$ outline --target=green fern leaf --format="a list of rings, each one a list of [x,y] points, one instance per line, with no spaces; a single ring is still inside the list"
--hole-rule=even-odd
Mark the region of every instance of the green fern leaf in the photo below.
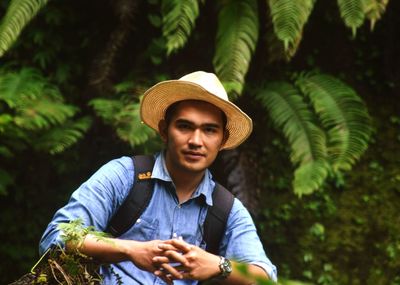
[[[98,99],[94,99],[89,102],[89,106],[93,107],[94,110],[96,114],[97,115],[103,119],[106,124],[111,125],[115,122],[115,115],[119,113],[123,108],[125,103],[121,100],[114,100],[110,99],[96,98]]]
[[[61,102],[56,102],[44,99],[39,99],[37,100],[28,100],[20,105],[17,109],[17,114],[14,119],[16,125],[22,128],[29,130],[46,129],[52,126],[56,125],[61,124],[71,117],[76,113],[78,109],[74,106],[65,104]]]
[[[68,118],[72,117],[77,111],[77,107],[63,103],[63,98],[58,89],[54,86],[50,85],[47,81],[37,70],[29,68],[24,68],[17,72],[5,70],[0,70],[0,101],[4,101],[9,107],[15,111],[13,119],[14,123],[19,127],[27,130],[46,129],[53,125],[57,125],[62,123]]]
[[[384,13],[386,9],[387,3],[388,5],[389,0],[364,0],[363,2],[364,12],[366,16],[370,21],[371,25],[370,24],[371,31],[373,30],[375,25],[376,21],[378,21]]]
[[[117,123],[117,128],[116,130],[119,137],[124,141],[128,142],[132,146],[144,144],[146,142],[151,138],[155,138],[156,134],[153,130],[141,122],[140,113],[140,107],[139,103],[133,103],[126,105],[116,117]]]
[[[294,184],[295,192],[299,195],[311,193],[322,185],[323,181],[326,179],[329,168],[327,161],[326,139],[324,133],[316,124],[316,119],[299,92],[293,85],[286,82],[275,82],[267,85],[256,97],[268,111],[275,126],[282,130],[289,142],[291,147],[291,160],[294,165],[300,165],[296,172]],[[310,174],[306,171],[316,171]],[[307,179],[307,181],[302,180]]]
[[[12,0],[9,5],[6,13],[1,22],[0,27],[0,58],[9,49],[19,36],[24,27],[28,24],[43,7],[47,4],[48,0]]]
[[[327,75],[310,73],[299,76],[296,81],[296,85],[301,89],[304,94],[310,98],[316,112],[320,119],[323,126],[327,131],[328,139],[328,152],[335,172],[342,170],[350,170],[352,166],[360,157],[367,147],[372,131],[369,114],[363,102],[358,96],[353,89],[334,77]]]
[[[294,55],[294,50],[296,50],[300,42],[302,36],[303,28],[306,23],[315,3],[315,0],[269,0],[269,5],[275,34],[284,44],[284,49]]]
[[[94,109],[97,115],[101,117],[105,122],[113,127],[120,139],[128,143],[132,146],[140,145],[146,142],[151,138],[155,137],[155,133],[152,129],[141,123],[139,108],[139,103],[126,102],[124,99],[116,100],[118,99],[95,99],[90,102],[90,104]]]
[[[37,150],[49,152],[51,154],[56,154],[62,152],[80,140],[90,127],[92,122],[91,118],[87,117],[84,117],[76,121],[70,121],[62,125],[53,128],[37,139],[34,143],[34,148]]]
[[[199,6],[197,0],[163,0],[162,3],[163,25],[162,29],[163,31],[163,35],[166,39],[167,54],[169,55],[174,52],[183,47],[186,43],[195,25],[195,22],[199,14]]]
[[[30,98],[35,99],[39,98],[42,94],[42,91],[46,88],[47,82],[40,74],[37,70],[30,68],[22,68],[19,72],[2,69],[0,71],[0,100],[4,101],[10,108],[14,108],[20,104],[21,102]],[[53,96],[57,96],[55,91],[49,92]]]
[[[295,171],[293,184],[294,192],[299,196],[310,194],[314,192],[315,190],[319,189],[328,176],[329,170],[329,166],[328,162],[324,159],[318,159],[320,160],[313,161],[309,163],[306,163],[297,168]]]
[[[213,64],[217,74],[226,88],[228,93],[231,97],[241,95],[244,83],[244,78],[248,70],[250,62],[258,41],[259,25],[258,8],[256,0],[246,0],[238,1],[232,0],[230,1],[225,1],[219,13],[218,22],[218,26],[216,44],[216,51],[213,60]]]
[[[365,18],[365,14],[363,8],[363,1],[365,0],[338,0],[338,4],[341,16],[346,26],[352,29],[352,33],[354,37],[356,35],[356,31],[363,23]]]

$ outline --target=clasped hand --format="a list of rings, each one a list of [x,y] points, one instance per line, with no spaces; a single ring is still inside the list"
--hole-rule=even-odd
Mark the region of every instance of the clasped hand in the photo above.
[[[182,279],[205,280],[210,278],[219,274],[219,262],[220,258],[217,256],[207,252],[199,247],[189,244],[182,240],[178,239],[170,239],[172,240],[161,241],[157,246],[159,250],[159,255],[153,256],[152,261],[153,265],[156,269],[153,273],[162,279],[168,284],[173,284],[173,279]]]

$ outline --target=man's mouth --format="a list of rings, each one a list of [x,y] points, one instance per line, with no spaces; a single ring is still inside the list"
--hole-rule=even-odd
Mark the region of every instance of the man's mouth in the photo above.
[[[188,151],[184,151],[183,153],[185,157],[186,157],[193,160],[197,160],[205,156],[204,154],[200,152]]]

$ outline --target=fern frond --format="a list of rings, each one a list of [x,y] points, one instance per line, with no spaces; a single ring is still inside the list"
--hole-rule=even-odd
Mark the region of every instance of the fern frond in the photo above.
[[[249,67],[250,61],[257,45],[259,28],[259,21],[257,0],[246,0],[238,1],[232,0],[230,1],[225,1],[219,13],[215,54],[213,60],[213,64],[217,74],[226,88],[228,93],[231,97],[241,95],[244,83],[244,79]]]
[[[187,41],[195,25],[195,22],[199,14],[199,5],[197,0],[162,0],[162,6],[163,24],[162,28],[163,34],[166,40],[167,54],[169,55],[174,52],[183,47]]]
[[[304,94],[310,98],[316,112],[320,119],[323,126],[327,131],[328,139],[328,152],[335,172],[342,170],[350,170],[352,166],[360,157],[367,147],[372,131],[369,114],[364,103],[358,96],[355,91],[338,79],[328,75],[310,73],[299,76],[296,81],[296,85],[301,89]]]
[[[23,68],[18,72],[3,70],[0,71],[0,101],[4,101],[10,108],[14,110],[15,114],[13,119],[15,124],[22,129],[32,130],[49,128],[52,125],[62,124],[66,119],[73,116],[78,109],[74,106],[63,103],[63,98],[59,90],[54,86],[48,83],[47,81],[37,70],[29,68]]]
[[[341,16],[346,26],[352,29],[352,33],[354,37],[356,34],[357,29],[363,24],[365,18],[365,14],[363,8],[363,3],[361,3],[365,0],[338,0],[338,4]]]
[[[299,166],[295,171],[293,184],[294,192],[299,196],[310,194],[314,192],[315,190],[319,189],[327,177],[329,172],[329,166],[328,162],[324,159],[318,159],[318,160],[307,163]]]
[[[49,152],[51,154],[55,154],[60,153],[68,148],[73,145],[81,139],[90,127],[92,122],[91,118],[87,117],[84,117],[76,121],[70,121],[62,125],[56,127],[47,132],[34,142],[34,148],[37,150]]]
[[[293,85],[286,82],[275,82],[267,85],[256,97],[268,111],[275,126],[282,130],[284,135],[289,141],[291,148],[291,160],[294,165],[299,165],[294,184],[295,192],[300,195],[310,193],[317,189],[323,182],[326,178],[328,171],[326,141],[324,133],[316,124],[316,119],[299,92]],[[302,181],[302,178],[313,179],[309,181]],[[318,170],[314,173],[307,173],[307,170],[313,171]]]
[[[274,31],[272,19],[268,17],[266,25],[267,29],[265,40],[266,38],[265,43],[267,51],[268,63],[271,63],[280,61],[284,61],[289,62],[290,60],[296,53],[298,45],[289,45],[288,49],[285,50],[284,44],[276,35]]]
[[[19,36],[24,27],[30,22],[43,7],[47,4],[48,0],[12,0],[9,5],[5,15],[2,20],[0,26],[0,58],[9,49]]]
[[[41,96],[43,91],[46,87],[47,83],[46,81],[37,70],[30,68],[22,68],[19,72],[14,71],[4,70],[5,69],[0,70],[0,100],[4,101],[10,108],[14,108],[18,105],[24,100],[27,100],[27,98],[36,99]],[[51,95],[53,95],[56,93],[52,90]]]
[[[34,99],[26,100],[19,105],[16,109],[16,116],[14,117],[14,121],[16,125],[24,129],[30,130],[45,129],[55,125],[61,124],[71,117],[77,112],[78,108],[74,106],[65,104],[66,103],[52,101],[45,98],[43,99]]]
[[[316,0],[269,0],[269,5],[275,34],[284,44],[284,50],[294,54],[293,50],[296,50],[302,37],[303,29],[314,6]]]
[[[118,113],[116,117],[117,123],[116,130],[119,137],[124,141],[128,142],[132,146],[138,145],[142,144],[146,142],[151,138],[155,137],[156,133],[150,128],[141,122],[140,113],[139,103],[132,103],[127,105]]]
[[[133,146],[142,144],[149,140],[150,138],[155,137],[155,132],[145,125],[141,123],[139,108],[139,103],[125,102],[124,100],[100,99],[94,99],[89,103],[94,109],[97,115],[103,119],[108,124],[114,127],[119,138]]]
[[[106,124],[112,125],[115,121],[115,115],[119,113],[123,108],[125,103],[121,100],[106,99],[100,98],[96,98],[98,99],[94,99],[89,102],[89,106],[93,107],[94,110],[97,116],[98,116],[104,120]]]
[[[387,3],[388,5],[389,0],[364,0],[363,2],[364,12],[366,16],[370,21],[370,25],[371,31],[373,30],[376,22],[377,21],[381,18],[384,13],[386,9]]]

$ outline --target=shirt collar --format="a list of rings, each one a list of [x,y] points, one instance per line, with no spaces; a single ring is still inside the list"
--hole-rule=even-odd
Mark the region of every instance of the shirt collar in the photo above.
[[[211,207],[213,205],[212,198],[212,193],[215,187],[215,183],[212,179],[212,175],[210,171],[206,168],[205,174],[202,180],[196,189],[192,196],[192,199],[203,195],[207,204]],[[152,173],[152,179],[158,179],[164,181],[173,183],[172,179],[170,176],[165,163],[165,152],[161,152],[156,154],[156,158],[154,167]]]

